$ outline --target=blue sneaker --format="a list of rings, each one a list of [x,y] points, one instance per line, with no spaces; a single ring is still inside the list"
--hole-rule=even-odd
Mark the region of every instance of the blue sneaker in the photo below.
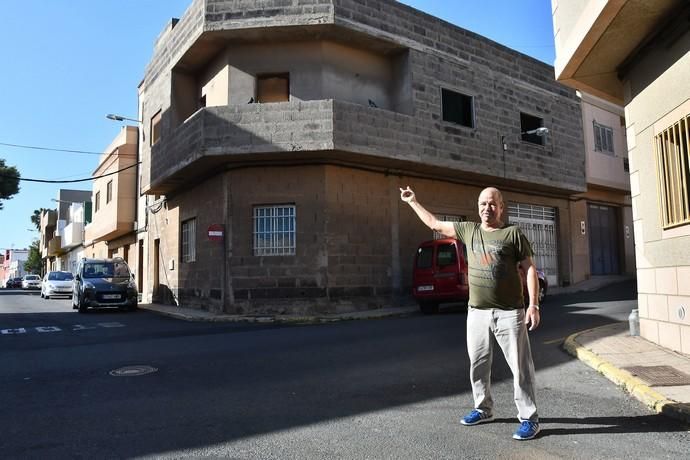
[[[468,426],[476,425],[482,423],[489,422],[493,420],[493,416],[479,410],[475,409],[469,413],[461,419],[460,423],[463,425]]]
[[[540,431],[540,427],[538,422],[522,421],[518,429],[513,435],[513,439],[520,440],[529,440],[535,438]]]

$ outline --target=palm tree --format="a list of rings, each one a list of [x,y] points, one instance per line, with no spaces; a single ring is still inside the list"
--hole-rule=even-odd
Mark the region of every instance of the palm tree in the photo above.
[[[36,226],[37,230],[40,231],[41,216],[43,212],[49,210],[45,208],[40,208],[39,210],[35,210],[34,209],[33,214],[30,218],[32,223]]]

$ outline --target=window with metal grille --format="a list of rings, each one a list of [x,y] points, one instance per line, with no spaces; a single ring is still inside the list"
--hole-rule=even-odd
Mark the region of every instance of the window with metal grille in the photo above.
[[[98,212],[100,208],[100,191],[95,194],[94,212]]]
[[[443,120],[468,127],[474,127],[474,118],[473,97],[442,88],[442,114]]]
[[[113,181],[111,180],[107,182],[106,191],[106,204],[110,202],[112,199],[113,185]]]
[[[294,255],[296,250],[296,214],[294,205],[272,205],[270,206],[255,206],[253,209],[253,252],[255,256]]]
[[[659,134],[655,136],[655,151],[658,179],[657,185],[660,204],[662,224],[664,229],[690,223],[690,114],[689,114]]]
[[[466,216],[452,215],[436,215],[436,217],[439,221],[446,222],[459,222],[466,221]],[[447,237],[438,232],[433,231],[433,239],[441,239]]]
[[[196,259],[196,253],[195,249],[196,243],[196,219],[194,218],[182,222],[182,228],[181,261],[184,263],[194,262]]]
[[[612,128],[599,124],[595,120],[593,123],[593,129],[595,146],[595,151],[598,151],[611,154],[614,154],[613,137],[613,132]]]

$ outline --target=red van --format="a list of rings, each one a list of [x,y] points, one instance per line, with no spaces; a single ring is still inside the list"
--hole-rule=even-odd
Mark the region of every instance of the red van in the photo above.
[[[415,255],[413,273],[413,295],[419,304],[421,311],[426,314],[437,313],[439,304],[450,302],[467,304],[469,297],[467,258],[465,246],[452,237],[424,242],[420,244]],[[548,288],[548,282],[542,270],[537,270],[539,281],[539,301],[542,302]],[[525,295],[525,303],[529,303],[526,281],[523,274],[523,288]]]
[[[469,298],[469,290],[467,274],[467,267],[465,247],[452,237],[422,242],[417,250],[414,262],[413,277],[413,295],[419,304],[422,313],[428,314],[436,312],[440,303],[449,302],[462,302],[466,304]]]

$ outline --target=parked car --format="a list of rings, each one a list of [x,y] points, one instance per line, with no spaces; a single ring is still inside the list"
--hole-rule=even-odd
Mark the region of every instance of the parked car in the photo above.
[[[41,286],[41,298],[49,299],[52,296],[62,295],[64,296],[72,296],[73,282],[74,278],[71,272],[63,271],[50,271],[44,275]]]
[[[79,264],[74,279],[72,295],[72,301],[73,309],[77,309],[81,313],[86,312],[88,308],[107,307],[117,307],[132,311],[138,309],[138,293],[134,277],[124,259],[119,258],[111,259],[82,259]]]
[[[28,274],[22,278],[21,285],[22,289],[40,289],[41,279],[39,275],[32,274]]]
[[[469,296],[467,257],[465,246],[452,237],[423,242],[419,246],[414,260],[413,273],[413,295],[417,301],[422,312],[426,314],[437,312],[440,303],[454,302],[467,303]],[[539,301],[542,302],[548,289],[548,283],[545,275],[541,270],[537,270],[540,288],[539,293]],[[525,277],[520,269],[525,299],[525,305],[529,303],[528,294]]]
[[[8,278],[5,285],[5,288],[21,288],[22,286],[22,278],[20,277],[16,277],[12,278]]]

